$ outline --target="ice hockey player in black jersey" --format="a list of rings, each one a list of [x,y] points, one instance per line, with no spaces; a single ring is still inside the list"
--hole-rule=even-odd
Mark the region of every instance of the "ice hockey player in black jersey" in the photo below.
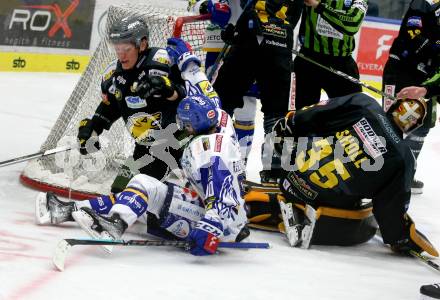
[[[360,214],[367,211],[362,206],[363,199],[371,199],[373,214],[378,224],[385,244],[390,244],[393,251],[408,253],[410,249],[419,252],[425,251],[434,256],[438,256],[436,249],[415,227],[414,223],[407,213],[411,195],[410,188],[414,173],[415,160],[408,146],[401,142],[403,133],[408,133],[421,125],[426,113],[426,103],[422,100],[398,100],[386,114],[376,100],[361,93],[331,99],[302,109],[295,113],[289,112],[286,117],[278,121],[274,128],[280,140],[276,149],[282,153],[282,170],[280,175],[279,187],[287,203],[293,203],[293,210],[297,212],[298,208],[304,208],[307,216],[305,226],[296,227],[289,241],[294,247],[311,241],[301,239],[310,238],[312,243],[345,245],[356,242],[356,237],[347,236],[346,231],[352,225],[339,221],[345,218],[354,221],[353,212]],[[321,233],[313,232],[313,227],[322,215],[338,218],[339,225],[333,234],[335,238],[332,242]],[[285,231],[301,222],[304,214],[300,214],[297,218],[284,223]],[[250,222],[262,212],[256,211],[252,201],[247,201],[250,206]],[[355,227],[353,235],[363,235],[361,227]],[[271,205],[275,215],[281,211],[276,206]],[[312,231],[304,235],[301,231],[311,227]],[[368,240],[363,236],[357,242]],[[344,241],[344,236],[352,241]]]
[[[143,19],[138,17],[128,17],[114,23],[110,29],[109,37],[118,58],[109,65],[103,73],[101,85],[102,100],[91,119],[85,119],[80,122],[78,136],[81,154],[86,154],[100,147],[94,136],[101,134],[104,129],[109,130],[113,123],[121,117],[135,141],[133,158],[137,163],[136,167],[140,173],[147,174],[160,180],[166,174],[168,167],[164,161],[157,159],[151,144],[155,140],[151,133],[157,129],[162,129],[175,122],[176,110],[179,102],[186,94],[177,64],[173,66],[166,50],[161,48],[149,47],[148,41],[149,33],[147,25]],[[123,189],[130,178],[129,168],[124,165],[112,186],[112,192],[118,192]],[[177,155],[173,149],[169,149],[172,154]]]
[[[434,76],[440,66],[440,4],[438,1],[424,0],[412,0],[402,22],[398,36],[394,40],[390,50],[389,58],[384,68],[383,81],[383,90],[389,94],[394,95],[406,87],[413,86],[424,85],[428,79]],[[427,114],[423,126],[413,132],[404,139],[417,158],[423,146],[424,140],[430,129],[435,123],[435,101],[428,102]],[[415,179],[412,186],[413,193],[422,194],[423,186],[423,182]],[[390,99],[383,99],[383,106],[386,111],[393,100]],[[429,94],[425,97],[430,98],[433,94]]]

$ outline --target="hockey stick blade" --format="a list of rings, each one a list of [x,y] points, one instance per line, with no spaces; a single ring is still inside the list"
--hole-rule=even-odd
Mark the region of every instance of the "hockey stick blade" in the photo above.
[[[410,249],[410,254],[414,257],[419,259],[420,261],[424,263],[428,266],[437,271],[440,272],[440,266],[432,260],[426,256],[423,255],[415,251],[411,250]]]
[[[57,244],[53,258],[53,263],[59,271],[63,271],[67,255],[71,247],[75,245],[109,245],[132,246],[170,246],[187,249],[190,249],[190,242],[186,241],[153,240],[110,240],[88,239],[64,239]],[[249,249],[268,249],[272,246],[268,243],[240,242],[220,242],[218,246],[220,248]]]

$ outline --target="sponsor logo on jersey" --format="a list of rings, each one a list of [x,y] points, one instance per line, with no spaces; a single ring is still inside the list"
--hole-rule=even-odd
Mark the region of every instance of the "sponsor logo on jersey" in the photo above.
[[[198,85],[203,93],[205,95],[210,98],[217,97],[218,97],[217,93],[216,92],[213,88],[211,84],[208,80],[205,80],[200,82],[199,81]]]
[[[379,137],[378,137],[369,123],[364,117],[359,121],[353,125],[354,130],[355,130],[359,137],[363,142],[364,146],[369,153],[372,158],[376,158],[386,153],[387,151],[386,147],[383,144]]]
[[[207,116],[210,120],[211,119],[215,118],[215,111],[214,110],[210,110],[207,112]]]
[[[202,141],[203,149],[206,151],[210,149],[210,145],[209,138],[204,138],[206,137],[202,138]]]
[[[410,27],[415,27],[422,28],[422,18],[418,16],[411,16],[413,17],[408,18],[407,22],[407,26]]]
[[[182,217],[188,220],[197,222],[198,221],[204,216],[205,212],[205,208],[189,202],[190,201],[185,201],[179,198],[183,196],[184,195],[177,195],[175,194],[169,208],[168,212],[177,216]],[[179,191],[174,191],[177,192]]]
[[[156,69],[152,69],[150,70],[149,71],[149,76],[168,76],[168,73],[164,71]]]
[[[286,43],[282,43],[275,41],[271,40],[267,40],[266,38],[265,42],[266,44],[275,46],[280,47],[287,48],[287,44]]]
[[[190,231],[190,227],[189,223],[185,220],[178,220],[166,228],[166,230],[170,232],[174,235],[180,238],[186,238],[188,235]]]
[[[307,198],[313,200],[317,197],[318,193],[309,186],[306,181],[301,178],[300,178],[293,172],[289,172],[287,176],[287,178],[294,188]]]
[[[222,142],[223,136],[221,135],[216,135],[216,138],[214,150],[216,152],[221,152]]]
[[[170,59],[167,52],[163,49],[159,49],[154,55],[152,59],[152,61],[155,61],[163,64],[170,65],[171,63]]]
[[[270,35],[278,37],[285,38],[287,37],[287,33],[286,29],[280,27],[275,24],[264,24],[262,25],[264,33],[262,34],[269,35]]]
[[[221,119],[220,122],[220,126],[222,127],[226,127],[228,119],[228,114],[224,111],[222,111]]]
[[[151,130],[161,129],[162,112],[157,112],[153,114],[143,113],[137,113],[131,116],[127,121],[126,125],[133,138],[135,138],[137,142],[139,142],[145,139],[148,139],[151,133]]]
[[[381,122],[385,131],[386,131],[393,141],[393,142],[398,143],[402,140],[401,139],[396,133],[389,121],[389,119],[384,116],[380,114],[378,114],[378,118]]]
[[[124,79],[121,75],[116,78],[116,79],[119,83],[119,84],[123,85],[127,82],[125,78]]]
[[[341,40],[343,39],[343,33],[342,33],[336,29],[329,23],[323,18],[319,14],[318,17],[316,26],[316,30],[318,34],[326,37],[329,37]],[[355,5],[354,3],[353,8]]]
[[[354,0],[344,0],[344,6],[348,8],[349,7],[350,7],[353,1]]]
[[[147,104],[146,100],[141,98],[138,96],[128,96],[124,98],[126,102],[128,107],[133,109],[137,109],[142,108],[147,106]]]

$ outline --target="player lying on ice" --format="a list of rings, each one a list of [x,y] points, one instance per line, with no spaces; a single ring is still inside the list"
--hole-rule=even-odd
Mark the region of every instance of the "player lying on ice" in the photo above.
[[[219,241],[240,241],[250,234],[245,226],[247,221],[240,185],[244,174],[238,142],[235,136],[229,116],[220,109],[205,95],[193,95],[182,100],[178,107],[177,121],[179,126],[193,136],[183,153],[181,164],[186,181],[179,185],[165,181],[164,183],[148,175],[139,174],[132,178],[125,190],[120,193],[84,201],[66,203],[59,200],[51,193],[41,193],[37,199],[36,208],[37,222],[41,224],[56,224],[75,220],[92,238],[105,239],[120,239],[123,233],[137,220],[148,221],[148,233],[169,239],[186,239],[194,243],[190,252],[195,255],[207,255],[215,252]]]
[[[376,100],[364,94],[360,93],[331,99],[295,112],[290,112],[274,126],[275,135],[279,140],[274,149],[282,154],[283,167],[279,175],[279,189],[282,194],[277,194],[277,185],[270,193],[265,186],[258,187],[262,192],[249,193],[244,197],[250,210],[249,218],[250,226],[268,228],[280,225],[286,233],[291,245],[306,248],[311,244],[349,245],[368,241],[376,232],[374,219],[377,221],[384,243],[390,245],[393,251],[407,253],[411,250],[418,252],[425,251],[431,255],[438,256],[438,252],[425,236],[416,230],[414,222],[407,213],[411,195],[410,188],[414,173],[415,160],[409,148],[402,143],[402,135],[418,127],[423,121],[426,111],[426,104],[424,100],[403,99],[396,102],[386,114]],[[363,204],[364,199],[371,199],[370,205]],[[283,221],[278,217],[281,212],[283,216]]]
[[[182,76],[186,83],[188,96],[180,102],[177,111],[178,126],[193,138],[184,148],[181,164],[184,174],[183,181],[172,180],[163,182],[146,175],[137,175],[131,179],[126,188],[121,193],[104,196],[84,201],[66,203],[59,200],[52,194],[41,193],[36,199],[36,221],[40,224],[56,224],[76,220],[81,227],[94,238],[106,238],[119,239],[128,227],[138,220],[147,223],[147,232],[168,239],[188,239],[193,242],[192,255],[205,255],[214,253],[219,239],[223,241],[240,241],[250,234],[245,226],[247,222],[241,188],[244,171],[239,148],[232,121],[228,114],[218,107],[219,100],[200,68],[200,60],[189,52],[188,45],[179,39],[170,39],[167,48],[169,54],[182,72]],[[206,91],[207,95],[199,94]]]

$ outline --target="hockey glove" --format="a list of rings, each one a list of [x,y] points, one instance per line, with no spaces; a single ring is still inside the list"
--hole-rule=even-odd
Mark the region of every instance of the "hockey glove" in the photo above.
[[[188,239],[192,244],[190,250],[191,255],[200,256],[210,255],[215,253],[218,246],[219,241],[219,237],[223,232],[223,228],[221,223],[215,221],[202,218],[197,224],[195,228],[190,232]]]
[[[275,152],[280,156],[281,156],[284,145],[285,138],[288,137],[293,137],[294,135],[294,113],[295,112],[291,111],[287,113],[285,117],[278,120],[273,127],[273,132],[275,132],[275,137],[279,139],[279,142],[275,142],[274,147]]]
[[[417,230],[416,231],[415,225],[411,218],[405,213],[405,222],[406,230],[405,228],[404,238],[396,242],[395,244],[391,245],[391,249],[395,252],[407,255],[410,255],[410,250],[414,251],[418,253],[422,253],[424,251],[433,256],[438,257],[439,255],[436,249],[424,235]]]
[[[230,23],[222,30],[220,35],[222,40],[227,44],[231,45],[232,44],[237,40],[238,33],[235,29],[235,27],[234,25]]]
[[[77,137],[79,141],[80,147],[80,152],[82,155],[86,155],[90,153],[93,153],[99,150],[100,150],[100,146],[98,136],[95,131],[93,127],[93,123],[91,119],[85,118],[87,119],[84,119],[80,122],[79,129]]]
[[[151,76],[146,80],[138,85],[137,89],[136,89],[140,96],[146,99],[150,97],[159,98],[169,98],[173,96],[175,91],[174,85],[167,76]]]
[[[194,62],[196,64],[200,67],[201,66],[201,62],[199,58],[191,52],[192,50],[190,45],[182,39],[178,38],[170,38],[167,42],[167,47],[166,49],[173,63],[178,65],[180,71],[185,71],[188,66],[190,62]]]
[[[214,24],[219,26],[223,28],[227,25],[231,15],[231,10],[227,2],[228,1],[220,0],[216,1],[212,0],[209,0],[208,5],[208,12],[211,13],[211,22]]]

